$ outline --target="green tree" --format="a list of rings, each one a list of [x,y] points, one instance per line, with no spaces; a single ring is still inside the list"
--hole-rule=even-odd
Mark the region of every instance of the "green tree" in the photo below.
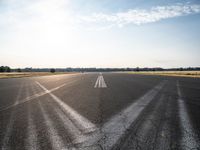
[[[10,67],[6,66],[5,67],[5,71],[7,72],[11,72],[11,71]]]
[[[139,72],[140,70],[139,66],[138,68],[137,66],[136,71]]]
[[[52,68],[53,69],[50,69],[51,74],[52,73],[55,73],[56,70]]]
[[[18,67],[17,72],[21,72],[21,69],[19,68]]]
[[[5,72],[5,70],[4,66],[1,66],[0,68],[0,72]]]

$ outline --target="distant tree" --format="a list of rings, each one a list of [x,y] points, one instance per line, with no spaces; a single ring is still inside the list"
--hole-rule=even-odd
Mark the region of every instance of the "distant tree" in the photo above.
[[[1,66],[0,68],[0,72],[5,72],[5,70],[4,66]]]
[[[126,70],[127,71],[131,71],[131,69],[127,67]]]
[[[181,68],[179,68],[180,71],[184,71],[183,70],[182,66]]]
[[[137,66],[136,71],[139,72],[140,70],[139,66],[138,68]]]
[[[18,67],[17,72],[21,72],[21,69],[19,68]]]
[[[25,68],[24,71],[27,72],[32,72],[32,67],[30,68]]]
[[[5,68],[6,73],[7,72],[11,72],[11,68],[7,66]]]
[[[52,73],[55,73],[55,69],[51,68],[53,69],[50,69],[51,74]]]

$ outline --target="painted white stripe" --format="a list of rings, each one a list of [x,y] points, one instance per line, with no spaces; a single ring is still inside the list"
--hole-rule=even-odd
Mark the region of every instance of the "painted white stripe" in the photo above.
[[[99,75],[98,77],[95,84],[94,88],[98,88],[97,87],[99,83]]]
[[[69,134],[72,141],[71,145],[69,145],[70,149],[78,149],[78,147],[75,148],[74,145],[86,142],[87,141],[88,141],[93,144],[96,143],[100,136],[96,136],[99,135],[100,135],[99,129],[98,129],[91,133],[87,134],[82,133],[71,120],[67,117],[63,111],[55,107],[54,106],[54,110],[59,118],[63,123],[65,128]]]
[[[71,120],[68,118],[67,117],[60,109],[56,108],[54,108],[54,110],[59,118],[63,123],[65,128],[69,133],[71,139],[72,138],[74,140],[79,138],[81,135],[82,134],[80,130],[78,130]]]
[[[105,88],[104,79],[102,75],[101,78],[101,88]]]
[[[103,77],[102,75],[102,88],[107,88],[107,86]]]
[[[96,81],[95,84],[94,88],[106,88],[107,86],[104,80],[102,73],[99,73],[99,76],[98,76]]]
[[[198,140],[197,136],[198,137],[194,131],[194,130],[191,125],[190,121],[190,117],[189,117],[183,98],[182,100],[182,96],[179,83],[177,80],[177,88],[178,96],[179,112],[180,118],[182,130],[183,135],[182,136],[182,148],[185,150],[190,149],[194,149],[198,148]]]
[[[84,133],[90,132],[94,132],[92,131],[96,130],[96,126],[86,118],[82,116],[76,111],[61,100],[58,97],[51,93],[51,92],[38,82],[36,82],[44,91],[48,92],[48,94],[52,97],[55,102],[58,102],[56,103],[60,105],[59,106],[64,110],[62,111],[65,111],[68,116],[74,123],[78,128],[82,130],[82,132],[86,132]]]
[[[99,86],[97,87],[101,88],[102,79],[100,75],[99,77]]]
[[[84,134],[78,129],[76,127],[73,123],[60,109],[56,108],[54,108],[54,110],[59,118],[63,123],[65,128],[69,134],[72,141],[72,143],[67,147],[71,147],[68,149],[82,149],[82,148],[79,144],[83,143],[87,141],[88,141],[93,144],[90,145],[96,144],[99,139],[100,136],[96,136],[99,135],[101,135],[100,130],[98,129],[93,132],[89,134]],[[74,145],[78,144],[80,147]]]
[[[27,141],[26,145],[26,149],[29,150],[36,150],[36,149],[38,150],[39,148],[37,142],[37,138],[36,127],[33,121],[30,110],[30,106],[28,109],[28,137],[26,143]]]
[[[100,83],[99,88],[103,88],[103,80],[104,80],[102,75],[100,75]]]
[[[131,105],[112,118],[108,122],[103,125],[102,131],[106,136],[107,138],[103,141],[104,143],[103,145],[104,149],[109,149],[113,147],[116,143],[118,140],[130,126],[144,109],[157,94],[162,88],[164,86],[165,82],[162,82],[136,101],[136,102]]]
[[[38,142],[37,140],[37,136],[36,125],[35,125],[33,120],[32,118],[31,107],[29,102],[28,107],[28,125],[27,130],[28,130],[27,134],[26,143],[26,149],[29,150],[37,150],[35,149],[39,150]],[[36,87],[33,85],[35,84],[31,84],[31,92],[35,94],[36,93],[37,93]]]
[[[15,120],[16,116],[15,118],[16,113],[16,109],[14,109],[11,113],[8,124],[6,128],[5,136],[4,137],[2,141],[2,145],[1,149],[3,150],[7,150],[11,149],[9,147],[8,141],[9,142],[10,137],[12,133]],[[16,102],[14,103],[18,103],[22,90],[22,89],[24,85],[23,83],[20,87],[20,90],[19,88],[17,96],[16,98]]]
[[[61,150],[65,148],[64,143],[62,139],[58,134],[54,126],[53,125],[53,124],[44,108],[43,107],[40,101],[39,100],[39,105],[43,116],[45,121],[45,126],[46,124],[48,134],[52,145],[53,149],[57,150]]]
[[[163,87],[165,85],[165,81],[159,84],[152,89],[143,96],[137,100],[132,104],[113,117],[107,122],[96,132],[88,137],[87,141],[84,142],[86,143],[82,143],[83,146],[87,146],[94,145],[94,143],[101,143],[101,144],[103,147],[103,149],[108,150],[112,148],[117,142],[120,138],[135,120],[140,114],[144,109],[150,102],[158,93]],[[103,139],[102,141],[102,137],[104,137]]]
[[[97,87],[101,88],[102,86],[102,76],[100,74],[99,78],[100,78],[99,82],[99,86]]]
[[[29,96],[24,99],[20,101],[17,100],[14,104],[4,108],[0,109],[0,113],[2,111],[4,111],[8,109],[12,108],[18,105],[25,103],[29,101],[37,98],[49,93],[50,92],[56,91],[57,90],[61,88],[67,84],[63,84],[59,86],[50,90],[47,92],[48,91],[38,93],[31,96]]]

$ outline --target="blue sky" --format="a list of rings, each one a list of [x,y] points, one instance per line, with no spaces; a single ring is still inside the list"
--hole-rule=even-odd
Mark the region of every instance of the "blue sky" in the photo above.
[[[200,39],[200,1],[194,0],[189,1],[183,0],[157,0],[153,1],[141,0],[84,0],[13,0],[0,0],[0,65],[7,65],[13,67],[91,67],[162,67],[166,68],[171,67],[177,67],[200,66]]]

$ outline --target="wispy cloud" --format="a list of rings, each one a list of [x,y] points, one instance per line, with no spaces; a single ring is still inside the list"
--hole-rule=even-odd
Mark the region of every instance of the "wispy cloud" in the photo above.
[[[102,30],[111,28],[114,26],[122,27],[128,24],[140,25],[143,24],[155,22],[165,19],[188,15],[193,14],[200,13],[200,4],[182,3],[177,4],[173,5],[163,6],[159,6],[153,7],[149,9],[130,9],[122,12],[110,13],[106,13],[102,12],[96,13],[94,12],[89,15],[83,15],[79,13],[81,12],[76,12],[72,9],[70,9],[70,0],[60,0],[59,2],[55,0],[41,0],[31,1],[21,0],[19,4],[17,0],[3,0],[4,4],[8,8],[0,13],[0,21],[1,19],[0,25],[6,27],[11,26],[24,28],[24,25],[33,26],[43,25],[44,23],[46,29],[46,25],[55,27],[56,22],[59,26],[63,25],[64,29],[70,26],[74,28],[84,27],[94,30],[98,29]]]
[[[103,24],[110,25],[110,24],[119,26],[120,27],[121,27],[128,24],[133,24],[138,25],[155,22],[159,21],[164,19],[171,18],[188,15],[193,14],[200,13],[200,5],[196,4],[191,4],[188,3],[184,4],[179,4],[168,6],[162,6],[152,7],[152,8],[148,10],[142,9],[130,9],[127,11],[123,12],[119,12],[110,14],[106,13],[93,13],[92,15],[84,16],[79,16],[79,18],[80,22],[84,23]]]

